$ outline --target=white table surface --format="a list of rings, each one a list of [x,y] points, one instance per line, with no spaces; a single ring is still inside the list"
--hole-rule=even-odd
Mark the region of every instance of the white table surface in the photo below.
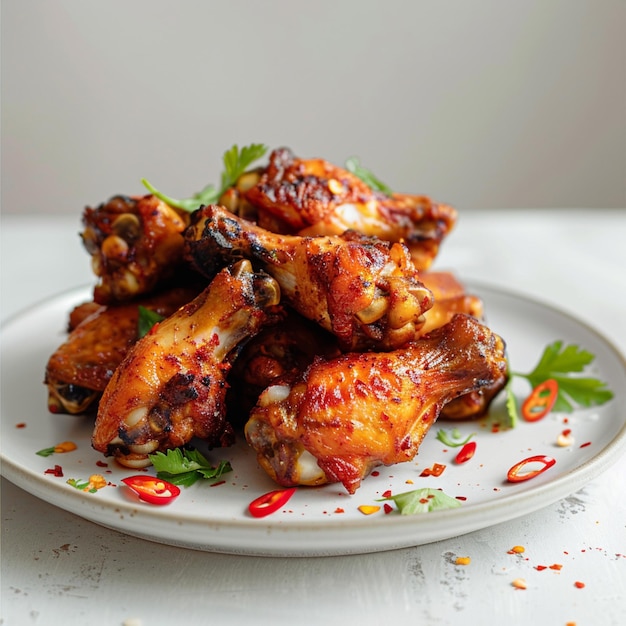
[[[626,625],[626,456],[622,458],[582,490],[546,508],[516,520],[459,537],[414,548],[365,555],[319,558],[258,558],[197,552],[140,540],[96,525],[41,501],[2,479],[2,565],[0,625],[70,625],[274,624],[486,624],[579,626]],[[559,308],[594,326],[626,355],[626,210],[583,210],[518,210],[463,213],[436,262],[436,269],[453,269],[458,275],[527,294]],[[74,286],[93,283],[87,256],[79,243],[80,215],[55,217],[3,215],[1,219],[2,321],[25,307]],[[539,572],[532,566],[537,562],[562,564],[562,570]],[[519,591],[510,584],[516,577],[525,577],[529,588]],[[471,564],[461,567],[453,564],[457,555],[471,555]],[[516,556],[507,553],[515,545],[524,545],[526,553]],[[575,588],[574,581],[585,581],[584,589]]]

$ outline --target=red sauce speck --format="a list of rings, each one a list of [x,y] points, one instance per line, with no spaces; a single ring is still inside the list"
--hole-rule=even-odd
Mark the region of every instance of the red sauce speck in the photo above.
[[[21,429],[26,427],[26,423],[24,422],[20,422],[15,425],[16,428]]]
[[[585,585],[583,582],[577,581],[574,584],[575,587],[579,589],[581,589],[585,587]]]
[[[210,487],[220,486],[219,485],[225,484],[226,481],[224,480],[220,481],[219,481],[212,484],[211,483]]]
[[[592,442],[586,442],[582,444],[578,447],[582,448],[586,447],[592,444],[590,443]]]
[[[543,571],[543,570],[547,569],[547,566],[543,565],[538,565],[534,567],[536,568],[535,569],[539,571]]]
[[[460,501],[466,501],[467,499],[467,497],[465,496],[455,496],[456,499]]]
[[[378,471],[372,471],[371,474],[373,476],[379,476],[380,474],[380,472]]]
[[[104,462],[105,461],[98,460],[96,463],[97,466],[103,468],[108,467],[108,463]]]

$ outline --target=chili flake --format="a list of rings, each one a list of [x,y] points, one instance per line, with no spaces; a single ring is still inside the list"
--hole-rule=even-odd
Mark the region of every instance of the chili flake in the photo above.
[[[361,505],[357,508],[362,514],[366,515],[370,515],[379,511],[381,507],[376,505]]]
[[[557,570],[557,571],[561,570],[563,566],[560,564],[555,563],[555,564],[550,565],[549,568],[553,570]]]
[[[56,465],[52,468],[46,469],[44,473],[46,474],[50,474],[56,477],[63,477],[63,473],[62,468],[60,465]]]
[[[575,587],[579,589],[581,589],[585,587],[585,585],[583,582],[577,581],[574,584]]]
[[[426,468],[421,472],[420,476],[423,477],[431,476],[438,477],[443,473],[446,468],[445,464],[434,463],[431,468]]]

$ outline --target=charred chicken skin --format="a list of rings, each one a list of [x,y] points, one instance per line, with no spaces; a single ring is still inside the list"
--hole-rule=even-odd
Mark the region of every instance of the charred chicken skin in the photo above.
[[[139,295],[149,293],[172,277],[181,264],[183,247],[182,233],[186,226],[188,218],[152,195],[140,197],[116,196],[96,208],[86,208],[83,214],[84,229],[81,234],[83,245],[92,258],[92,268],[99,281],[94,290],[94,300],[101,304],[123,302]]]
[[[48,388],[48,408],[50,412],[80,414],[91,408],[100,397],[116,369],[138,338],[139,304],[163,317],[167,317],[194,298],[202,289],[192,287],[177,287],[125,304],[105,306],[90,302],[78,306],[71,312],[69,322],[70,332],[66,340],[50,357],[46,366],[45,383]]]
[[[246,439],[256,452],[259,464],[281,486],[312,485],[340,482],[352,495],[372,468],[381,464],[388,465],[413,459],[424,437],[447,402],[463,394],[499,383],[504,384],[507,374],[503,340],[470,316],[458,314],[444,326],[399,350],[385,353],[351,353],[329,360],[319,358],[298,378],[273,385],[263,392],[245,428]]]
[[[185,231],[185,255],[195,268],[211,277],[219,265],[243,257],[251,259],[260,265],[278,281],[285,301],[303,316],[314,321],[337,337],[343,350],[356,350],[374,348],[385,350],[393,349],[411,340],[424,322],[424,314],[433,304],[432,294],[421,282],[406,248],[400,242],[395,244],[353,233],[347,233],[342,236],[308,237],[275,234],[237,217],[222,207],[212,204],[193,213],[190,226]]]
[[[281,148],[273,151],[264,170],[246,173],[241,182],[219,201],[245,218],[253,219],[262,227],[277,233],[306,236],[339,235],[349,230],[393,242],[403,241],[410,251],[417,269],[427,269],[437,254],[441,243],[455,225],[458,214],[452,206],[436,203],[426,196],[399,194],[387,195],[373,190],[357,176],[322,159],[299,159],[288,148]]]
[[[244,260],[220,271],[205,290],[196,298],[156,326],[133,346],[113,375],[101,399],[92,438],[93,448],[107,455],[113,455],[121,464],[131,467],[141,467],[149,464],[148,454],[184,445],[194,437],[206,440],[212,447],[232,444],[233,431],[226,419],[225,398],[227,386],[226,377],[234,351],[242,342],[256,333],[271,318],[272,308],[279,303],[280,293],[277,283],[268,275],[253,273],[249,261]]]

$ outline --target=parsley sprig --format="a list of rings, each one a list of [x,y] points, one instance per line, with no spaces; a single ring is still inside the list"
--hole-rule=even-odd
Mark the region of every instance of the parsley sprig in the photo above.
[[[383,182],[368,169],[364,167],[360,164],[360,160],[356,157],[351,157],[346,160],[346,169],[356,176],[368,185],[372,190],[381,192],[390,197],[393,193],[390,187]]]
[[[432,512],[432,511],[456,508],[461,506],[461,502],[455,498],[449,496],[439,489],[427,488],[423,488],[406,492],[378,500],[381,501],[393,500],[401,515],[408,515]]]
[[[233,470],[228,461],[221,461],[217,466],[213,466],[199,451],[177,448],[167,450],[166,453],[158,452],[148,455],[157,473],[157,477],[176,485],[188,487],[201,478],[206,479],[218,479],[225,473]]]
[[[593,354],[575,344],[563,346],[563,341],[558,340],[547,346],[534,369],[530,373],[510,372],[510,378],[506,388],[506,407],[513,427],[517,423],[518,415],[517,401],[512,389],[512,380],[516,377],[526,379],[533,389],[546,380],[551,379],[556,380],[559,389],[557,399],[552,409],[554,411],[570,413],[578,407],[590,407],[604,404],[613,398],[614,394],[607,386],[606,382],[593,377],[581,375],[587,366],[591,365],[595,358]]]
[[[264,144],[250,144],[239,149],[237,143],[224,153],[223,160],[224,169],[221,176],[221,184],[219,188],[212,184],[205,186],[201,191],[186,199],[176,199],[166,195],[158,190],[144,178],[140,182],[155,196],[170,206],[190,212],[194,211],[203,205],[214,204],[228,188],[235,184],[240,176],[249,168],[251,164],[265,155],[268,149]]]

